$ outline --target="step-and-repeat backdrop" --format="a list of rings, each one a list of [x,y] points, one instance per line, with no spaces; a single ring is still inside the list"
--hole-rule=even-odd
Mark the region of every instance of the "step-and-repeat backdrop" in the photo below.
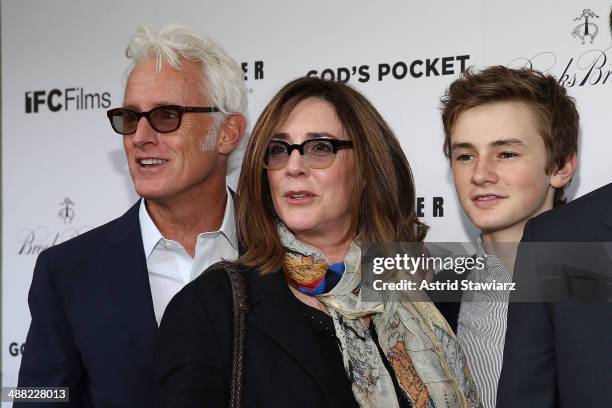
[[[1,0],[2,121],[2,332],[1,336],[2,386],[15,385],[30,318],[26,300],[34,264],[41,251],[121,215],[136,199],[128,172],[120,136],[111,131],[104,112],[121,104],[127,64],[124,49],[132,33],[143,23],[155,30],[170,22],[179,22],[219,41],[242,65],[249,92],[250,126],[273,94],[289,80],[306,75],[347,82],[365,93],[395,129],[414,171],[417,186],[419,215],[431,226],[429,241],[468,241],[476,236],[458,205],[447,162],[441,151],[443,137],[438,102],[446,87],[465,67],[494,65],[529,66],[554,74],[576,99],[583,119],[578,171],[568,192],[575,198],[612,180],[610,119],[612,112],[612,43],[608,27],[610,0],[532,1],[458,1],[414,2],[402,1],[368,2],[312,0],[308,1],[108,0],[101,2],[73,0]]]

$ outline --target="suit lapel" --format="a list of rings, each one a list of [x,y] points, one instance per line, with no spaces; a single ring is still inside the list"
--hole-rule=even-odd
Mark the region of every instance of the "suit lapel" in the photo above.
[[[309,373],[323,392],[330,406],[339,406],[334,388],[330,385],[334,383],[326,368],[326,364],[316,343],[315,337],[310,326],[304,318],[297,300],[289,289],[282,273],[278,272],[266,277],[259,277],[256,272],[249,272],[250,276],[249,298],[250,308],[246,319],[279,345],[289,354]]]
[[[148,366],[152,369],[155,340],[157,332],[157,323],[155,319],[151,292],[138,215],[139,201],[120,218],[109,233],[108,240],[111,255],[107,261],[107,266],[106,270],[109,295],[123,320],[124,328],[129,334],[129,338],[133,340],[135,347],[145,360]]]
[[[608,206],[607,210],[604,211],[602,219],[603,223],[612,231],[612,205]]]
[[[597,196],[599,201],[603,204],[602,221],[606,226],[609,230],[612,230],[612,183],[611,183],[597,190],[598,192]],[[610,235],[606,234],[606,240],[611,241]]]

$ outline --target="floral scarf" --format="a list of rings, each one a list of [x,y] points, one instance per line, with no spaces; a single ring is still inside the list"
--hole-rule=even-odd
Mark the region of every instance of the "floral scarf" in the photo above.
[[[363,302],[360,295],[361,275],[361,251],[358,243],[353,241],[344,260],[344,271],[335,286],[325,285],[328,291],[317,294],[317,299],[324,304],[332,317],[340,347],[346,372],[351,381],[353,393],[361,408],[387,407],[394,408],[399,406],[392,379],[382,360],[370,331],[364,324],[363,317],[370,316],[376,330],[379,344],[391,366],[401,388],[415,408],[475,408],[481,406],[476,388],[464,355],[454,334],[443,317],[430,301],[415,301],[402,292],[394,292],[391,299],[382,302]],[[283,225],[279,223],[278,232],[286,251],[285,273],[290,284],[302,291],[299,286],[312,288],[327,280],[329,266],[324,256],[313,248],[301,242]]]

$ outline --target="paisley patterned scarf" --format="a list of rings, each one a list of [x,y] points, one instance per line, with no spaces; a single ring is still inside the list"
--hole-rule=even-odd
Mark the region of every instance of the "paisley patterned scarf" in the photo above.
[[[378,337],[379,344],[391,366],[401,388],[415,408],[463,408],[482,407],[464,355],[454,334],[444,318],[430,301],[414,301],[428,299],[423,293],[409,296],[402,292],[395,292],[384,302],[363,302],[360,295],[361,275],[361,252],[357,242],[352,242],[344,261],[344,271],[335,285],[324,256],[313,248],[299,241],[283,224],[278,224],[279,237],[286,249],[285,273],[290,284],[305,293],[319,287],[317,297],[326,307],[333,319],[343,358],[345,369],[352,384],[352,390],[361,408],[387,407],[394,408],[399,406],[392,379],[381,358],[370,331],[364,323],[363,317],[370,316]]]
[[[345,268],[344,263],[337,263],[329,265],[325,259],[318,258],[314,255],[306,256],[298,252],[286,249],[285,266],[286,275],[289,283],[301,292],[313,296],[322,294],[328,292],[335,287],[343,275]]]

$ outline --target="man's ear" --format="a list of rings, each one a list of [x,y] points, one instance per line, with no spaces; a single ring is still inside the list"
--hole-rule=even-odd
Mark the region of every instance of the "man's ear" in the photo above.
[[[551,186],[557,189],[562,188],[570,181],[575,171],[577,164],[577,158],[574,152],[568,159],[563,166],[559,169],[555,170],[551,176],[550,183]]]
[[[242,114],[234,113],[226,117],[220,129],[217,144],[217,151],[223,155],[229,155],[239,144],[244,134],[246,127],[246,119]]]

